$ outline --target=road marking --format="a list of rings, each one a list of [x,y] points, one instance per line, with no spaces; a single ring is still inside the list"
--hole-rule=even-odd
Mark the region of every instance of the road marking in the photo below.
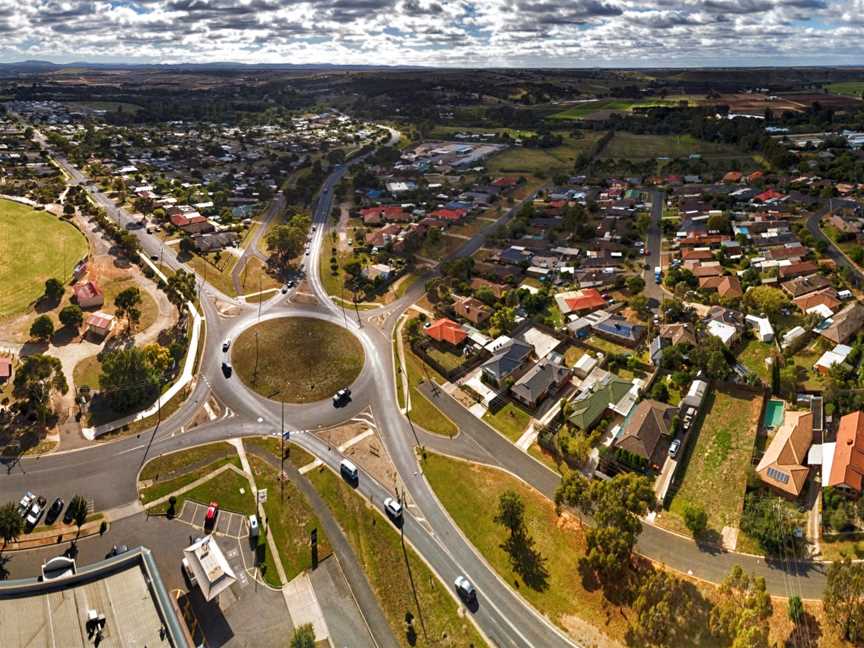
[[[126,450],[121,451],[117,453],[118,456],[121,455],[133,452],[140,449],[145,447],[148,444],[141,444],[136,446],[135,446]]]

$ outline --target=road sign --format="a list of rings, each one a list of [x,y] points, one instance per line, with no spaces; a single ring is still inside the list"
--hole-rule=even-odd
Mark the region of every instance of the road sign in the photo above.
[[[262,504],[267,502],[267,489],[261,489],[257,491],[257,499],[258,503]]]

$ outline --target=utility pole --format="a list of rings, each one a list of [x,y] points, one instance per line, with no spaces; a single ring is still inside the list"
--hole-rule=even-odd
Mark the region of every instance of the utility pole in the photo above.
[[[281,450],[280,453],[280,459],[281,463],[280,468],[280,502],[282,502],[284,497],[284,470],[285,450],[284,446],[285,442],[284,415],[284,401],[280,397],[281,409],[281,422],[280,445]]]

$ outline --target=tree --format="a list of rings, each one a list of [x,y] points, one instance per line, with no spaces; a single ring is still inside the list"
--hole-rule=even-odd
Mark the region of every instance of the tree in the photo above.
[[[504,307],[495,311],[490,318],[490,327],[496,336],[504,333],[509,333],[515,324],[515,310],[511,307]]]
[[[685,590],[681,581],[665,571],[652,571],[640,584],[633,606],[636,617],[630,628],[632,639],[628,644],[633,645],[666,646],[680,645],[690,625],[685,622],[692,613],[692,603]]]
[[[5,549],[8,543],[17,539],[23,529],[23,519],[19,513],[15,502],[8,502],[0,506],[0,536],[3,540],[3,545],[2,549]]]
[[[291,648],[315,648],[315,637],[313,625],[309,623],[296,627],[290,645]]]
[[[35,319],[31,325],[29,333],[32,338],[39,341],[48,341],[52,336],[54,332],[54,325],[51,319],[46,315],[41,315]]]
[[[789,550],[790,547],[794,547],[797,541],[794,534],[795,522],[789,519],[788,510],[774,498],[761,496],[756,492],[747,494],[741,520],[741,529],[757,540],[762,548],[768,553],[777,555]]]
[[[13,387],[13,394],[16,398],[23,399],[25,403],[24,407],[31,413],[38,416],[43,423],[50,412],[50,398],[54,391],[64,394],[68,391],[68,385],[62,370],[62,365],[60,359],[50,356],[38,354],[25,357],[15,376]]]
[[[51,302],[59,302],[63,295],[64,291],[64,286],[60,281],[53,277],[48,279],[45,283],[44,298]]]
[[[826,586],[823,596],[823,603],[826,610],[832,610],[828,618],[840,634],[842,638],[854,643],[864,638],[864,607],[861,602],[864,592],[864,563],[854,563],[847,557],[840,561],[834,561],[829,568]]]
[[[67,512],[72,518],[78,528],[78,532],[80,533],[80,528],[86,521],[88,505],[86,500],[83,496],[75,494],[72,498],[69,503]]]
[[[782,307],[788,303],[788,299],[783,291],[767,285],[753,287],[748,290],[744,297],[745,304],[765,314],[769,319],[773,319],[779,312]]]
[[[685,524],[690,531],[694,538],[699,537],[706,530],[708,518],[707,514],[703,508],[699,505],[687,504],[684,509],[684,520]]]
[[[644,279],[640,276],[636,275],[632,275],[626,279],[626,284],[628,292],[633,295],[640,293],[644,289],[645,285]]]
[[[295,214],[285,223],[273,227],[266,237],[267,248],[271,253],[275,254],[280,262],[285,263],[299,255],[302,250],[311,222],[308,216],[301,214]]]
[[[669,396],[668,390],[665,381],[661,380],[656,381],[652,388],[651,393],[651,398],[658,401],[663,402],[668,402]]]
[[[70,304],[62,309],[59,314],[59,321],[66,327],[77,330],[83,323],[83,310],[76,304]]]
[[[140,320],[141,312],[138,307],[142,302],[139,288],[134,286],[125,289],[116,296],[114,302],[119,316],[127,318],[131,330]]]
[[[524,503],[519,495],[514,490],[507,490],[499,496],[498,510],[494,519],[496,523],[506,527],[509,531],[511,536],[519,535],[524,529]]]
[[[730,221],[727,215],[721,214],[717,214],[710,216],[707,222],[707,227],[709,231],[717,231],[721,233],[729,233],[731,230]]]
[[[788,616],[790,620],[797,625],[800,624],[804,617],[805,612],[802,600],[797,594],[788,599]]]
[[[176,306],[181,311],[184,303],[188,301],[194,301],[196,296],[196,282],[195,275],[180,268],[176,273],[168,278],[167,283],[169,301]]]
[[[720,339],[711,335],[705,335],[699,345],[692,350],[690,354],[690,359],[697,367],[701,369],[712,379],[722,379],[726,377],[730,370],[730,366],[726,358],[726,347]]]
[[[768,648],[768,621],[772,612],[771,598],[767,592],[764,578],[749,575],[737,564],[722,582],[719,589],[720,596],[709,617],[709,625],[711,632],[717,636],[731,641],[733,648]]]
[[[104,355],[100,380],[101,387],[113,409],[118,412],[125,412],[155,399],[159,392],[172,362],[169,350],[157,344],[151,344],[142,348],[134,347],[113,350]]]

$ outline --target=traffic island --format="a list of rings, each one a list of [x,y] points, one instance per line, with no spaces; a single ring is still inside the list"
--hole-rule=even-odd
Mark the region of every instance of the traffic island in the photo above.
[[[339,390],[350,385],[356,380],[363,368],[365,356],[361,343],[351,332],[337,325],[315,318],[288,317],[264,321],[245,330],[232,345],[232,358],[234,371],[247,386],[264,397],[288,403],[300,404],[309,403],[329,398]]]

